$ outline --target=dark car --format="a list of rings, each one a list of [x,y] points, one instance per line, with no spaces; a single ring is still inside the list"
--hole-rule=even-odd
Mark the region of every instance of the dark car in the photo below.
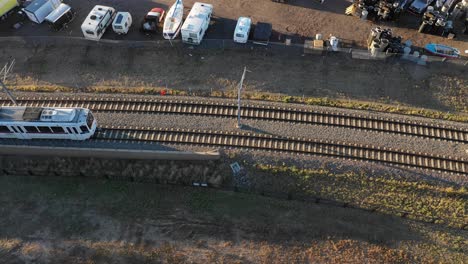
[[[435,1],[433,0],[414,0],[411,4],[408,9],[409,11],[416,14],[420,14],[424,13],[428,6],[432,4]]]
[[[141,24],[140,30],[143,32],[148,33],[155,33],[158,31],[158,27],[159,23],[163,20],[165,14],[165,10],[161,8],[153,8],[146,14]]]
[[[254,42],[260,44],[260,43],[264,44],[268,44],[270,37],[272,33],[272,24],[268,23],[258,22],[255,27],[254,32],[253,38]]]

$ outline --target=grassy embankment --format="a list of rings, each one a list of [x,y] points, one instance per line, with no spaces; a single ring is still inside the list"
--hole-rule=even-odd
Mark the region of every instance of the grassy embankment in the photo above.
[[[386,175],[370,177],[364,173],[349,172],[343,173],[336,173],[323,169],[302,169],[294,167],[257,164],[253,166],[256,184],[260,190],[279,192],[286,192],[293,196],[299,194],[346,203],[352,206],[402,217],[433,223],[446,225],[464,230],[468,230],[468,191],[466,187],[439,182],[419,180],[410,180],[405,177],[397,175]]]
[[[1,176],[0,181],[0,254],[4,261],[26,260],[35,262],[80,263],[97,263],[101,262],[124,263],[184,263],[193,260],[202,263],[239,263],[249,261],[257,263],[303,263],[307,262],[328,263],[414,263],[466,263],[468,259],[466,250],[468,238],[467,232],[436,225],[420,223],[401,218],[370,213],[348,208],[339,208],[317,204],[273,199],[259,196],[206,189],[112,181],[72,178],[25,177]]]

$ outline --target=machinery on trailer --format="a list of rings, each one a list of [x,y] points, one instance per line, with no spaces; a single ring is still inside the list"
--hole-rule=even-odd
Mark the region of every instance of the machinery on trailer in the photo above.
[[[435,1],[433,0],[414,0],[411,4],[408,9],[411,13],[417,14],[421,14],[426,11],[426,9]]]
[[[406,10],[409,4],[413,0],[354,0],[352,5],[347,8],[345,14],[350,15],[354,15],[360,17],[364,19],[377,20],[393,20],[397,19],[404,10]]]
[[[423,15],[420,26],[418,31],[421,33],[429,33],[443,36],[447,36],[451,33],[455,37],[455,33],[453,29],[453,21],[449,20],[449,13],[436,10],[431,6],[429,6]]]
[[[59,139],[82,140],[89,139],[95,133],[97,125],[93,115],[89,109],[81,108],[62,108],[15,106],[13,107],[0,107],[0,138],[23,139]]]
[[[402,42],[402,36],[394,36],[391,29],[384,29],[377,27],[372,29],[367,40],[368,50],[370,50],[372,54],[378,53],[382,53],[393,54],[403,53],[404,45]]]

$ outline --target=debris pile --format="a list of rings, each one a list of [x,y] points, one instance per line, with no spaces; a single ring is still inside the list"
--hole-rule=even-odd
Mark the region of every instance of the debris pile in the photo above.
[[[404,4],[405,1],[397,0],[354,0],[352,8],[354,12],[353,13],[363,19],[367,19],[376,21],[381,20],[388,21],[397,19],[404,9],[405,5]]]
[[[453,28],[453,21],[449,19],[449,14],[446,9],[436,10],[431,6],[429,6],[426,11],[423,15],[421,24],[419,28],[419,33],[429,33],[437,35],[445,36],[449,36],[449,34],[452,34],[452,39],[455,35]]]
[[[369,35],[367,42],[368,48],[371,52],[371,54],[375,54],[379,52],[384,52],[388,54],[397,53],[403,53],[404,46],[402,43],[402,36],[393,36],[392,29],[383,29],[379,27],[375,27],[377,28],[372,29]]]

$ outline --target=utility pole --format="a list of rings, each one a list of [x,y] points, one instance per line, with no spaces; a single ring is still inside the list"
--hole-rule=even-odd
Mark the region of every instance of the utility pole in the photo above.
[[[14,58],[12,62],[8,66],[8,62],[0,71],[0,75],[3,75],[3,77],[0,81],[0,85],[5,93],[7,94],[8,98],[12,101],[15,106],[18,105],[17,102],[14,97],[8,89],[4,83],[6,80],[15,62]]]
[[[243,87],[243,83],[245,76],[245,75],[248,70],[247,70],[245,66],[244,69],[240,82],[238,89],[238,113],[237,124],[237,128],[242,128],[241,119],[241,91]]]

